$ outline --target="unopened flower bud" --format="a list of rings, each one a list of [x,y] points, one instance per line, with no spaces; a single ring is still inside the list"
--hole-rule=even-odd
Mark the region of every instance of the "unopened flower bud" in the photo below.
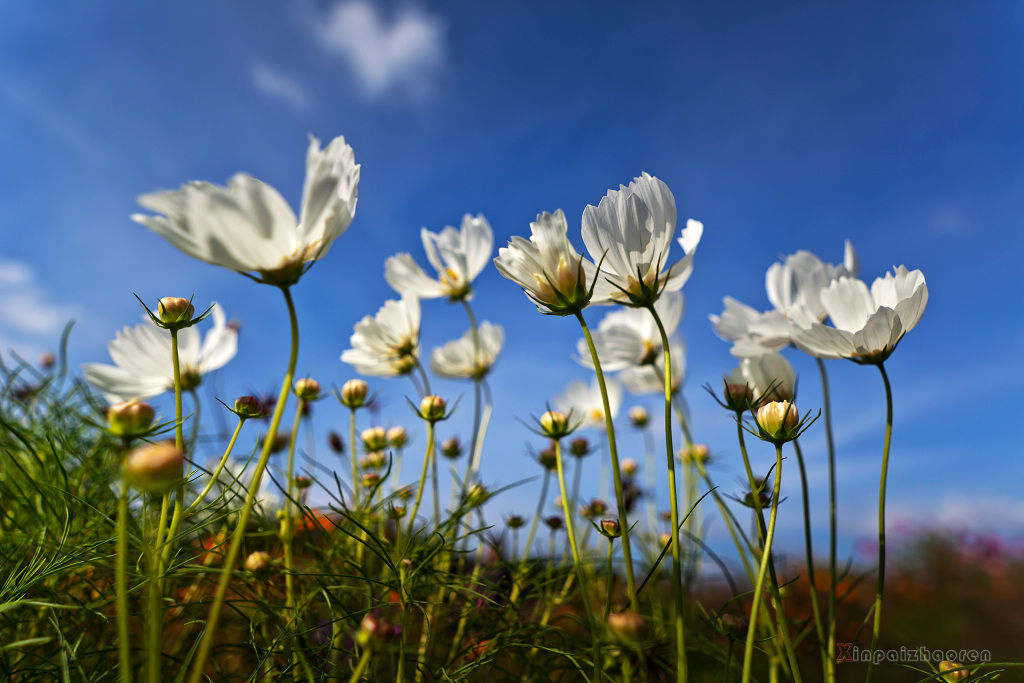
[[[246,558],[245,565],[245,569],[250,572],[257,575],[264,575],[268,574],[272,566],[272,557],[268,552],[262,551],[254,551]]]
[[[44,352],[39,355],[38,362],[41,368],[48,370],[54,367],[56,359],[53,353],[49,352]]]
[[[970,671],[966,668],[962,664],[950,661],[941,661],[939,665],[939,672],[943,674],[942,680],[948,683],[954,683],[958,681],[967,680],[970,675]]]
[[[414,491],[411,486],[407,485],[398,489],[395,494],[400,500],[407,501],[413,497]]]
[[[380,483],[381,479],[381,475],[376,472],[367,472],[362,475],[362,483],[364,487],[371,488],[376,486]]]
[[[310,378],[303,378],[296,381],[294,389],[296,395],[301,401],[308,402],[318,400],[321,389],[319,382]]]
[[[629,412],[629,418],[634,427],[641,428],[646,426],[649,420],[649,415],[647,409],[638,405],[631,408]]]
[[[331,431],[328,435],[328,446],[333,452],[340,455],[344,453],[345,451],[344,443],[341,436],[335,431]]]
[[[555,515],[544,518],[545,523],[551,531],[556,531],[564,527],[564,520],[561,516]]]
[[[741,412],[746,410],[749,404],[753,399],[752,392],[747,384],[730,383],[726,382],[724,390],[724,395],[725,403],[729,409],[737,412]]]
[[[638,613],[632,610],[609,614],[607,618],[607,627],[610,634],[617,642],[628,647],[635,648],[641,644],[645,627],[645,621]]]
[[[289,445],[291,437],[290,432],[278,432],[275,436],[270,449],[270,453],[278,453],[284,451]]]
[[[602,519],[600,525],[600,529],[601,533],[610,539],[621,537],[621,529],[618,520],[612,519]]]
[[[707,446],[703,444],[694,444],[691,446],[680,449],[677,455],[678,459],[684,463],[697,463],[702,465],[707,463],[709,459],[709,450]]]
[[[735,639],[745,637],[750,622],[744,617],[737,614],[726,613],[719,616],[717,623],[718,629],[721,634]]]
[[[387,447],[387,438],[385,429],[379,426],[375,426],[363,430],[360,434],[360,440],[365,451],[370,452],[381,451]]]
[[[462,455],[462,447],[458,437],[453,436],[445,440],[441,445],[441,454],[447,458],[452,459],[456,459]]]
[[[584,517],[591,518],[597,517],[603,515],[607,510],[607,505],[603,500],[595,498],[591,500],[588,504],[582,507],[581,511]]]
[[[639,470],[639,466],[636,460],[632,458],[625,458],[620,463],[620,470],[622,474],[628,477],[633,475]]]
[[[423,418],[431,422],[445,418],[446,402],[441,397],[434,395],[428,395],[422,399],[420,406],[420,413]]]
[[[554,444],[553,443],[538,453],[538,461],[546,470],[554,470],[557,466],[557,452]]]
[[[365,380],[357,379],[350,379],[342,387],[340,394],[342,404],[352,409],[362,407],[365,403],[368,393],[368,385]]]
[[[566,435],[569,430],[569,421],[565,414],[557,411],[549,411],[543,414],[540,420],[540,425],[543,432],[546,436],[554,439],[558,439]]]
[[[506,519],[506,524],[509,528],[514,529],[520,528],[525,525],[525,520],[522,516],[515,514],[510,514]]]
[[[296,489],[300,490],[304,490],[310,488],[312,484],[312,480],[306,476],[300,475],[295,477],[294,482]]]
[[[475,483],[469,487],[466,493],[466,500],[467,504],[474,507],[480,505],[486,501],[490,494],[484,486],[478,483]]]
[[[396,448],[403,448],[408,443],[409,437],[407,430],[402,426],[395,426],[387,430],[386,434],[387,440],[391,447]]]
[[[145,433],[151,426],[155,419],[155,410],[147,403],[135,400],[111,405],[107,410],[108,425],[111,433],[118,436],[135,436]]]
[[[234,413],[241,419],[258,418],[263,415],[263,407],[257,398],[253,396],[243,396],[236,399],[234,406]]]
[[[400,628],[372,612],[365,615],[362,621],[356,638],[360,645],[367,647],[379,647],[394,639],[400,632]]]
[[[588,439],[585,437],[575,437],[570,443],[569,452],[575,457],[580,458],[584,457],[590,453],[590,448]]]
[[[142,491],[155,494],[161,494],[168,491],[182,480],[185,460],[184,453],[171,440],[143,445],[133,450],[126,459],[124,465],[124,475],[131,486]]]
[[[406,512],[406,507],[401,505],[395,505],[393,504],[388,507],[388,516],[390,519],[397,520],[401,519],[405,516]]]
[[[800,419],[796,406],[788,401],[772,401],[760,407],[756,414],[757,423],[763,435],[769,439],[777,442],[789,440],[790,435],[799,427]]]
[[[380,469],[387,463],[387,457],[383,451],[375,451],[366,455],[359,460],[359,464],[360,468],[368,470]]]
[[[663,532],[659,534],[659,543],[662,548],[666,547],[670,545],[672,541],[672,534],[668,532]]]
[[[186,323],[191,320],[194,314],[194,307],[187,299],[179,297],[164,297],[159,300],[157,305],[159,319],[165,323]]]

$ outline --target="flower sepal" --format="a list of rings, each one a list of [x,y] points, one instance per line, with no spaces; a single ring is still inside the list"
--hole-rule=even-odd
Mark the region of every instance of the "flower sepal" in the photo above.
[[[178,297],[164,297],[158,301],[158,313],[154,314],[136,293],[135,295],[151,320],[159,328],[175,331],[193,326],[209,317],[213,310],[214,304],[210,305],[205,311],[198,316],[194,316],[194,307],[192,303],[194,294],[188,300]]]
[[[795,404],[789,401],[771,401],[761,405],[755,409],[752,404],[751,413],[756,429],[745,427],[748,432],[761,439],[772,443],[778,446],[796,439],[801,435],[820,417],[821,411],[812,417],[811,411],[807,411],[801,418]]]

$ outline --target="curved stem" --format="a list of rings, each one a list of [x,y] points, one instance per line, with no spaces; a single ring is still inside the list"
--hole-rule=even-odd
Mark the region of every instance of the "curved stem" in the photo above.
[[[622,479],[607,389],[599,358],[590,332],[582,313],[578,311],[575,314],[583,330],[590,352],[602,397],[604,415],[610,455],[612,463],[612,471],[616,497],[618,519],[622,533],[621,538],[627,582],[627,592],[630,603],[635,610],[639,608],[631,551],[629,527],[623,492]]]
[[[801,483],[804,523],[805,553],[809,587],[815,628],[823,661],[823,674],[827,675],[828,667],[827,656],[827,645],[822,624],[817,592],[812,544],[811,523],[809,495],[805,464],[798,441],[794,440],[793,444],[797,460]]]
[[[776,468],[769,522],[765,536],[765,540],[758,575],[753,592],[753,601],[745,646],[742,679],[742,683],[749,683],[751,676],[751,669],[753,650],[755,640],[757,619],[759,612],[764,583],[766,577],[776,523],[781,483],[782,445],[776,444]],[[758,501],[758,495],[755,491],[754,500]]]
[[[891,440],[893,416],[893,407],[891,387],[887,374],[882,363],[878,363],[878,367],[882,377],[886,394],[886,427],[880,479],[878,521],[879,536],[878,551],[878,562],[876,596],[874,607],[872,636],[871,641],[871,658],[869,662],[866,681],[870,683],[874,676],[874,656],[879,642],[881,623],[881,611],[884,588],[885,560],[885,503],[887,474]]]
[[[280,533],[283,549],[285,568],[286,598],[286,608],[289,613],[288,618],[294,622],[296,617],[295,609],[293,561],[294,518],[292,512],[292,503],[295,495],[294,474],[294,455],[298,431],[306,402],[299,398],[290,436],[286,472],[286,491],[284,517],[281,521],[281,529]]]
[[[217,626],[233,571],[243,545],[245,532],[264,472],[267,466],[273,445],[283,413],[286,401],[278,399],[264,442],[261,454],[257,464],[224,561],[215,595],[204,632],[187,683],[200,683],[217,631]],[[281,289],[287,305],[289,315],[291,332],[291,349],[287,368],[279,395],[286,396],[292,386],[299,348],[299,333],[297,316],[289,287],[284,285]]]
[[[816,358],[822,385],[824,421],[828,453],[829,505],[829,573],[827,655],[826,681],[830,683],[835,682],[836,640],[836,594],[837,572],[837,505],[835,455],[834,439],[832,427],[829,385],[824,360]]]
[[[363,674],[368,666],[371,654],[371,650],[368,646],[364,650],[350,679],[350,683],[358,683],[362,678]]]
[[[576,540],[570,505],[566,488],[560,441],[556,440],[555,445],[556,462],[563,510],[567,533],[580,586],[581,598],[587,615],[592,637],[594,664],[594,682],[599,682],[601,662],[599,633],[590,602],[590,598],[583,566]]]
[[[245,419],[240,419],[224,453],[214,472],[212,474],[210,480],[203,490],[198,496],[185,510],[183,514],[186,517],[198,507],[216,484],[223,469],[232,452]]]
[[[132,682],[130,650],[130,637],[128,607],[127,562],[128,543],[127,537],[128,501],[128,486],[126,478],[122,483],[121,493],[118,508],[118,523],[116,580],[118,640],[120,675],[122,683],[128,683]]]
[[[687,679],[682,587],[682,572],[679,542],[679,511],[673,442],[672,437],[672,405],[671,358],[667,334],[663,324],[652,302],[647,308],[656,322],[661,338],[664,360],[664,414],[666,453],[668,468],[668,478],[671,514],[671,525],[672,543],[671,550],[673,561],[673,595],[675,606],[675,622],[677,657],[677,680],[681,683]]]
[[[423,492],[428,473],[428,467],[433,457],[434,443],[434,422],[428,420],[428,438],[427,447],[422,470],[413,509],[410,515],[409,524],[407,533],[411,537],[414,527],[417,513],[420,506]]]
[[[350,438],[350,452],[353,504],[351,509],[356,510],[359,508],[359,495],[360,483],[358,473],[358,463],[356,439],[356,406],[350,409],[350,422],[349,426]]]
[[[550,480],[551,470],[545,469],[542,487],[536,511],[531,524],[516,574],[516,578],[512,593],[509,602],[514,604],[522,588],[522,574],[531,551],[546,501]]]

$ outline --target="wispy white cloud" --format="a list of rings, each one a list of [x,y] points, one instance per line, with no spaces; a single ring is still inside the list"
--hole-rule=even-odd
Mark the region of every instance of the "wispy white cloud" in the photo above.
[[[1004,496],[982,495],[967,495],[959,493],[933,499],[923,504],[901,504],[890,506],[886,514],[889,519],[911,525],[991,531],[1006,533],[1020,533],[1024,528],[1024,500]],[[865,532],[874,528],[870,525],[865,525]]]
[[[310,106],[311,98],[304,86],[292,75],[263,63],[255,63],[250,66],[249,73],[250,82],[259,92],[268,98],[282,102],[297,110],[305,110]]]
[[[399,9],[390,17],[386,17],[378,6],[366,0],[344,0],[331,6],[315,30],[317,38],[324,49],[342,59],[347,65],[358,82],[364,96],[374,101],[386,95],[397,94],[419,99],[430,94],[435,86],[435,79],[445,64],[445,22],[417,7],[407,6]]]
[[[0,259],[0,351],[7,351],[12,348],[24,355],[30,355],[53,346],[57,340],[56,336],[63,327],[78,314],[78,310],[73,306],[53,302],[43,286],[38,282],[29,264],[17,261]]]

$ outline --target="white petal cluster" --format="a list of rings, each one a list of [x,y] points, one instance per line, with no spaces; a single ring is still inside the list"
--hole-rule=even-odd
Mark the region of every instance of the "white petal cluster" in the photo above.
[[[928,292],[924,276],[920,270],[908,271],[905,266],[899,266],[893,272],[875,280],[869,290],[864,281],[842,276],[820,294],[821,304],[834,326],[827,326],[817,322],[794,333],[793,343],[808,354],[821,358],[846,358],[861,363],[881,363],[890,355],[904,334],[918,324],[927,304]]]
[[[517,236],[512,237],[507,247],[499,248],[499,256],[493,260],[500,274],[518,284],[541,312],[559,315],[568,315],[580,311],[590,303],[588,283],[592,283],[596,267],[572,248],[567,236],[567,223],[563,212],[559,209],[554,214],[542,213],[532,225],[530,241]]]
[[[570,416],[572,423],[581,420],[581,427],[605,428],[605,416],[600,388],[596,376],[589,385],[581,380],[573,380],[555,400],[555,404],[559,411]],[[622,385],[614,379],[607,379],[606,384],[612,420],[616,417],[622,402]]]
[[[389,258],[385,265],[385,277],[390,286],[401,294],[407,294],[423,298],[435,298],[445,296],[454,301],[470,298],[472,293],[471,284],[484,268],[491,257],[494,239],[491,227],[482,214],[475,216],[465,214],[459,231],[449,225],[439,233],[430,232],[425,227],[421,231],[421,237],[428,260],[438,273],[436,280],[427,275],[408,253],[401,253]]]
[[[114,365],[91,363],[83,365],[85,379],[112,403],[152,397],[174,388],[173,364],[170,332],[158,327],[147,318],[135,327],[124,327],[107,346]],[[213,326],[202,341],[196,327],[187,327],[178,331],[179,368],[183,376],[189,376],[197,380],[207,373],[222,367],[235,356],[237,349],[237,331],[226,324],[226,318],[220,306],[214,305],[212,313]]]
[[[360,167],[355,163],[353,149],[339,135],[322,151],[317,139],[311,139],[307,155],[307,170],[299,219],[275,188],[245,174],[234,175],[227,187],[201,182],[188,183],[175,191],[164,191],[138,197],[139,204],[158,215],[135,214],[132,218],[158,233],[186,254],[209,263],[251,275],[260,281],[280,285],[294,284],[310,263],[326,254],[334,240],[348,228],[355,214]]]
[[[715,331],[721,338],[733,342],[732,355],[743,358],[781,349],[791,344],[794,330],[825,320],[826,313],[820,299],[823,290],[840,277],[856,277],[859,271],[859,261],[851,243],[847,240],[845,244],[843,265],[827,264],[811,252],[801,250],[770,266],[766,274],[766,292],[775,309],[763,313],[730,297],[725,297],[723,314],[710,316]]]
[[[703,224],[690,220],[679,241],[685,252],[684,258],[670,265],[669,252],[675,229],[677,215],[674,197],[664,182],[645,173],[626,186],[620,186],[620,190],[609,190],[597,207],[587,206],[583,214],[582,227],[583,240],[591,257],[600,264],[600,272],[593,299],[593,303],[623,303],[640,306],[653,302],[663,292],[679,291],[692,273],[692,257],[703,232]]]
[[[375,316],[368,315],[356,324],[350,340],[352,348],[343,352],[341,359],[362,374],[383,377],[407,374],[415,368],[419,356],[420,312],[419,299],[411,296],[404,296],[399,300],[388,300],[379,310]]]
[[[502,327],[483,320],[477,330],[478,350],[475,345],[473,331],[469,330],[459,339],[451,341],[440,347],[435,348],[431,356],[431,370],[440,377],[474,379],[486,376],[504,345],[504,332]]]
[[[629,367],[621,371],[618,376],[627,389],[633,394],[664,394],[664,356],[660,352],[653,362],[648,365]],[[669,338],[669,349],[671,360],[670,374],[671,390],[673,394],[677,393],[681,388],[685,378],[686,368],[686,352],[684,340],[679,334]]]
[[[662,354],[661,335],[654,318],[647,309],[627,308],[607,313],[592,335],[595,348],[603,370],[614,371],[632,367],[653,364]],[[654,305],[668,336],[673,334],[681,321],[684,310],[684,295],[680,292],[672,292],[661,296]],[[593,361],[585,338],[577,341],[578,360],[583,365],[593,368]]]

